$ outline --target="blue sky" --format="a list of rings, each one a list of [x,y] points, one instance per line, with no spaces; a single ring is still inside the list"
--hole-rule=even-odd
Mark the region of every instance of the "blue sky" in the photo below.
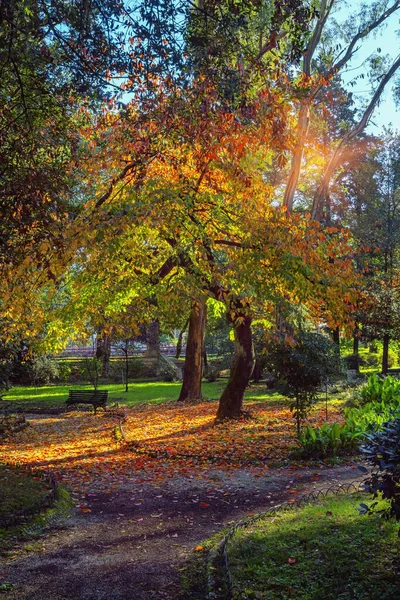
[[[343,78],[346,83],[356,76],[362,73],[366,74],[367,68],[365,61],[377,48],[381,48],[381,55],[388,55],[392,60],[396,58],[400,52],[400,39],[399,35],[400,27],[400,9],[390,17],[385,25],[382,25],[377,35],[370,34],[363,42],[359,44],[360,48],[353,58],[349,67],[349,71],[345,73]],[[392,125],[392,129],[400,131],[400,107],[396,107],[393,98],[393,89],[395,77],[391,84],[387,86],[381,101],[380,106],[376,108],[369,125],[367,131],[376,135],[380,134],[383,128]],[[369,86],[367,78],[357,80],[355,85],[349,89],[361,99],[367,99],[371,97],[371,87]],[[344,11],[340,11],[337,16],[346,12],[350,14],[355,10],[357,3],[353,3]],[[400,72],[397,76],[398,81],[397,85],[400,85]]]

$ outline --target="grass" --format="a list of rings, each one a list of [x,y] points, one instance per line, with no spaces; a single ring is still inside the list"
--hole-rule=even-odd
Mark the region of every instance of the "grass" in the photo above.
[[[159,403],[178,399],[181,383],[175,383],[140,381],[136,381],[129,384],[129,390],[125,393],[125,385],[112,383],[100,386],[100,389],[109,389],[109,403],[116,402],[130,406],[145,403]],[[26,409],[33,408],[58,408],[65,407],[65,402],[68,397],[68,389],[94,389],[89,385],[70,385],[49,385],[37,387],[29,386],[15,386],[4,396],[4,402],[12,410],[13,406]],[[246,399],[282,401],[282,395],[266,391],[264,386],[250,388],[246,393]],[[212,383],[204,382],[202,386],[202,392],[205,398],[218,400],[226,384],[226,380],[221,380]]]
[[[68,516],[71,512],[73,504],[69,493],[63,486],[59,485],[56,490],[54,505],[35,516],[27,523],[13,527],[5,528],[0,528],[0,563],[2,556],[14,557],[20,552],[33,552],[40,548],[43,549],[43,542],[34,542],[35,538],[40,538],[45,528],[49,525],[56,522],[60,519]],[[15,541],[18,537],[19,542],[25,542],[18,551],[15,546]],[[9,589],[7,582],[3,582],[4,587],[0,587],[0,592]]]
[[[28,509],[43,498],[51,489],[44,481],[25,472],[20,470],[2,465],[0,465],[0,522],[8,521],[15,514]]]
[[[398,535],[399,524],[393,521],[384,521],[377,516],[367,517],[358,515],[357,506],[365,501],[365,495],[335,497],[321,504],[281,513],[277,516],[266,517],[245,529],[239,529],[228,545],[228,553],[234,585],[246,593],[249,599],[281,600],[292,598],[299,600],[348,600],[352,599],[369,600],[390,600],[400,597],[399,560],[400,541]]]

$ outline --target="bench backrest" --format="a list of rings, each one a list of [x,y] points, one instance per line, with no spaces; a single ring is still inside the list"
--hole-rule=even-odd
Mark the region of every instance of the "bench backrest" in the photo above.
[[[69,390],[69,400],[73,400],[78,401],[76,400],[97,401],[107,401],[108,397],[108,390]]]

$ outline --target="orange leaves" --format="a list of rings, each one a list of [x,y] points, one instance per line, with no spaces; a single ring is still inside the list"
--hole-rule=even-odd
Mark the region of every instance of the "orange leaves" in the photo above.
[[[225,468],[232,469],[234,464],[238,465],[255,462],[264,465],[266,460],[287,454],[295,442],[291,412],[285,407],[271,407],[260,403],[249,406],[254,418],[240,420],[214,425],[215,415],[215,403],[204,402],[193,406],[180,406],[174,403],[160,406],[147,407],[145,411],[137,409],[131,412],[124,427],[128,440],[135,441],[135,447],[144,452],[167,458],[195,459],[210,462],[217,462]]]
[[[256,476],[262,476],[271,461],[286,459],[296,445],[295,426],[290,412],[284,404],[270,403],[247,403],[246,408],[251,410],[251,417],[214,425],[216,402],[205,402],[200,404],[181,406],[174,402],[160,405],[143,405],[130,410],[123,429],[129,441],[136,443],[131,446],[118,446],[114,433],[116,422],[110,415],[93,415],[87,412],[72,412],[53,417],[31,417],[30,422],[31,426],[6,441],[0,448],[0,460],[20,464],[54,473],[59,481],[71,489],[83,492],[99,489],[106,492],[115,488],[123,481],[138,484],[149,482],[162,482],[177,475],[190,478],[193,474],[204,479],[212,479],[215,468],[229,472],[244,465]],[[312,422],[316,424],[321,422],[325,412],[321,410],[313,415]],[[210,498],[204,498],[198,504],[205,511],[210,507]],[[79,500],[78,508],[83,512],[89,512],[90,508]],[[142,499],[137,497],[133,499],[135,505],[141,505]],[[337,413],[331,408],[331,418],[337,420]]]

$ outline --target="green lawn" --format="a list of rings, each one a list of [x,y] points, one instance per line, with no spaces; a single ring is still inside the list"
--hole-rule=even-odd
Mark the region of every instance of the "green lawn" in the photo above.
[[[129,384],[129,391],[125,393],[125,385],[111,383],[101,386],[100,389],[109,389],[109,403],[116,402],[130,406],[147,402],[156,403],[178,399],[181,383],[152,382],[146,381],[137,381]],[[22,406],[26,408],[33,407],[38,408],[63,407],[68,396],[69,389],[92,389],[91,385],[48,385],[39,387],[27,386],[14,386],[4,397],[4,402],[9,405]],[[282,402],[282,395],[265,390],[265,386],[255,386],[249,388],[245,395],[245,399],[264,400]],[[203,382],[202,391],[205,398],[218,400],[227,382],[226,378],[213,383]]]
[[[228,545],[228,553],[234,585],[246,593],[245,598],[272,600],[295,598],[299,600],[348,600],[352,599],[369,600],[390,600],[400,597],[400,580],[398,576],[400,543],[398,535],[399,524],[394,521],[385,521],[376,516],[370,517],[360,516],[357,507],[362,502],[367,502],[364,495],[335,497],[323,504],[314,505],[264,518],[245,529],[239,529]]]

